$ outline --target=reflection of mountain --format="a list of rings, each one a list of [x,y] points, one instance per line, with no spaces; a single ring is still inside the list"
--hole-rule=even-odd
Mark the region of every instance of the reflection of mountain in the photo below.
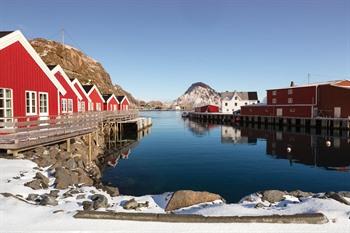
[[[205,122],[197,122],[189,120],[184,121],[186,122],[188,128],[194,135],[199,136],[203,136],[209,133],[209,131],[219,126],[217,125],[212,124]]]
[[[221,142],[224,143],[243,144],[256,144],[257,140],[257,138],[255,137],[246,136],[242,135],[242,133],[241,129],[235,128],[236,127],[222,125],[221,128]]]
[[[330,169],[343,170],[349,170],[350,164],[350,140],[345,138],[335,137],[327,137],[319,135],[314,135],[291,132],[282,132],[278,131],[249,128],[245,128],[241,130],[241,137],[252,137],[266,139],[266,153],[271,156],[277,159],[288,159],[292,165],[293,162]]]

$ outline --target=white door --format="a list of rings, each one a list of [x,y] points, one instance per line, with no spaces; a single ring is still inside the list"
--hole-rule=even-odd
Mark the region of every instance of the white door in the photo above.
[[[283,109],[281,108],[277,108],[276,111],[276,115],[280,117],[283,116]]]
[[[39,92],[39,119],[42,120],[48,120],[49,118],[49,112],[48,107],[49,109],[48,100],[48,93]]]
[[[341,107],[334,107],[334,117],[336,118],[340,118],[341,116]]]

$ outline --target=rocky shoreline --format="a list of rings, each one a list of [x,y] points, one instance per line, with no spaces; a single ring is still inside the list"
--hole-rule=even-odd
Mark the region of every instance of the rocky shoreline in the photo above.
[[[268,190],[257,192],[242,198],[240,202],[235,204],[227,204],[221,196],[217,194],[187,190],[181,190],[171,193],[166,193],[158,195],[139,197],[132,197],[120,195],[118,188],[103,185],[101,181],[101,171],[107,162],[118,151],[108,150],[100,145],[104,145],[103,135],[99,135],[99,141],[93,141],[95,148],[92,162],[87,160],[88,149],[87,142],[84,137],[75,138],[71,144],[69,153],[65,143],[44,147],[40,147],[22,154],[20,158],[1,159],[10,161],[15,160],[30,163],[30,167],[26,171],[19,169],[14,176],[7,178],[7,189],[11,190],[11,183],[27,188],[25,192],[1,192],[3,197],[14,198],[32,205],[57,207],[75,204],[71,211],[89,211],[93,210],[104,211],[134,211],[138,212],[186,214],[204,210],[204,216],[207,209],[224,208],[233,208],[230,205],[258,210],[269,211],[274,214],[281,208],[288,208],[292,205],[302,205],[308,201],[335,201],[349,211],[344,213],[349,220],[350,214],[350,192],[346,191],[338,192],[314,193],[297,190],[291,192],[276,190]],[[57,214],[68,210],[54,208],[52,213]],[[16,187],[21,190],[24,188]]]

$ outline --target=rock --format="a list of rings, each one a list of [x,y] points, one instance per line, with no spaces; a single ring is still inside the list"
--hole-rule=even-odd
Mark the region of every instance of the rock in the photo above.
[[[94,194],[91,198],[91,199],[93,202],[93,207],[95,210],[101,208],[107,208],[108,206],[108,200],[104,195],[98,194]]]
[[[82,202],[83,208],[83,210],[88,211],[93,210],[93,202],[89,201],[84,201]]]
[[[38,194],[28,194],[27,198],[26,199],[26,200],[31,201],[37,202],[40,201],[40,198]]]
[[[81,195],[77,195],[76,199],[78,200],[83,199],[85,199],[86,195],[85,197],[85,194],[79,194]]]
[[[288,194],[295,197],[299,198],[303,198],[308,197],[314,195],[312,192],[306,192],[299,190],[295,190],[288,193]]]
[[[62,212],[64,212],[64,210],[60,209],[62,210],[56,210],[52,212],[54,214]]]
[[[267,207],[262,203],[258,203],[253,207],[256,208],[260,208]]]
[[[124,209],[134,209],[138,208],[138,202],[133,198],[125,202],[125,204],[123,206]]]
[[[78,177],[77,173],[72,172],[62,167],[57,167],[56,169],[55,176],[56,180],[55,181],[55,187],[58,189],[65,189],[74,184],[78,184]]]
[[[78,180],[79,184],[84,184],[86,186],[92,186],[94,182],[88,175],[87,176],[85,172],[84,174],[81,174],[78,178],[79,182]]]
[[[44,182],[46,186],[49,186],[49,178],[44,175],[40,172],[37,172],[34,178],[38,179],[42,181],[43,181],[43,184]]]
[[[350,205],[350,202],[348,201],[342,196],[338,193],[331,192],[333,193],[326,193],[326,196],[337,201],[346,205]]]
[[[46,156],[50,155],[50,152],[49,151],[45,149],[42,153],[42,155]]]
[[[74,158],[70,158],[64,162],[64,165],[67,169],[72,170],[76,168],[77,166],[75,161]]]
[[[58,190],[51,190],[49,194],[50,196],[58,198],[56,197],[60,196],[58,195],[60,191]]]
[[[42,181],[40,180],[33,180],[31,181],[26,183],[23,185],[31,188],[34,190],[38,190],[43,188],[42,185]]]
[[[271,203],[279,202],[280,201],[284,200],[284,198],[285,192],[277,190],[266,190],[261,193],[262,195],[262,199],[263,201],[267,201]]]
[[[337,193],[343,197],[350,198],[350,191],[341,191]]]
[[[181,191],[176,191],[172,196],[166,207],[165,211],[170,211],[194,205],[206,202],[211,202],[217,200],[224,200],[220,195],[207,192],[199,192],[188,190],[179,190]]]
[[[111,197],[115,197],[120,195],[119,190],[117,187],[107,186],[102,186],[102,190],[107,192]]]
[[[56,200],[57,199],[47,194],[43,194],[45,195],[41,195],[41,198],[43,199],[41,199],[39,204],[42,205],[49,205],[54,206],[58,205],[58,201]]]

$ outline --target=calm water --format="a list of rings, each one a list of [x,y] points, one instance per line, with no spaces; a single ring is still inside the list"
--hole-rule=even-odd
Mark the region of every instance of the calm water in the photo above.
[[[127,159],[122,159],[115,168],[109,166],[104,172],[103,181],[117,186],[123,194],[139,195],[160,193],[182,189],[203,190],[221,194],[228,202],[236,202],[245,195],[261,190],[270,189],[291,190],[298,189],[316,192],[336,190],[350,190],[350,140],[338,138],[328,138],[331,142],[330,146],[326,146],[326,138],[319,136],[311,136],[306,134],[246,128],[236,129],[231,126],[225,126],[206,124],[201,124],[182,119],[180,112],[148,112],[141,115],[153,118],[153,126],[150,134],[146,136],[132,149]],[[288,147],[292,150],[287,152]]]

